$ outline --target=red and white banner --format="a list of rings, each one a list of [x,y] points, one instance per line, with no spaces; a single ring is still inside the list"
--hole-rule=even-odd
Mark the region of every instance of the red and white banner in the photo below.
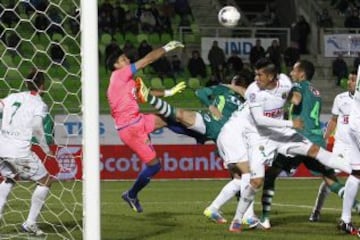
[[[208,178],[213,179],[230,177],[229,173],[223,167],[222,161],[215,152],[215,145],[155,145],[158,157],[162,160],[162,170],[156,175],[155,179],[183,179]],[[128,148],[125,146],[104,145],[99,148],[101,153],[100,160],[101,179],[135,179],[144,166],[139,158]],[[81,159],[82,153],[82,148],[78,145],[74,146],[62,147],[51,146],[57,155],[56,159],[45,159],[45,165],[50,173],[60,179],[82,179],[82,163]],[[290,176],[295,177],[313,177],[313,175],[302,165]],[[44,155],[38,147],[33,148],[43,160]],[[96,159],[91,159],[95,165],[99,163]],[[284,174],[280,176],[288,176]]]

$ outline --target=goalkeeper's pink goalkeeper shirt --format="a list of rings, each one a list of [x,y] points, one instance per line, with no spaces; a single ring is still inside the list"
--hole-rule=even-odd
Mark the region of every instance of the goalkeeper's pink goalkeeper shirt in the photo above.
[[[136,121],[140,116],[139,110],[139,106],[137,102],[135,82],[133,78],[133,74],[136,73],[136,69],[135,64],[131,64],[120,69],[112,72],[107,92],[107,96],[110,107],[112,117],[114,118],[115,124],[117,129],[124,127]]]

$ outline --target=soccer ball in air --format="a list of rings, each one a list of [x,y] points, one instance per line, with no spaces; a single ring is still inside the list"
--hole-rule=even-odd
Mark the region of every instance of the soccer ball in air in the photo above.
[[[233,27],[237,25],[241,17],[240,13],[235,7],[231,6],[224,6],[218,13],[218,19],[220,24],[226,27]]]

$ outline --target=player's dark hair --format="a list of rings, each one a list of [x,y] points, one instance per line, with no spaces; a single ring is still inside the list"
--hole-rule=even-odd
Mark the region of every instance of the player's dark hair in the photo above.
[[[305,73],[306,80],[307,80],[311,81],[313,77],[315,72],[315,68],[312,62],[311,62],[307,60],[299,60],[298,63],[299,63],[298,65],[299,69]]]
[[[256,70],[263,69],[266,74],[274,74],[272,75],[277,76],[278,72],[277,68],[273,62],[270,59],[266,58],[260,58],[255,64],[255,68]]]
[[[254,72],[248,69],[242,69],[238,74],[233,77],[232,81],[235,81],[235,85],[240,86],[246,88],[254,81]]]
[[[41,88],[40,87],[44,85],[45,81],[44,73],[35,68],[33,68],[26,78],[26,83],[28,90],[33,91],[37,91]]]
[[[114,64],[116,63],[119,57],[123,54],[125,53],[121,50],[118,50],[114,52],[106,59],[106,65],[107,69],[111,71],[111,72],[115,70]]]
[[[354,69],[352,71],[351,70],[349,74],[356,75],[357,75],[357,71],[358,70]]]

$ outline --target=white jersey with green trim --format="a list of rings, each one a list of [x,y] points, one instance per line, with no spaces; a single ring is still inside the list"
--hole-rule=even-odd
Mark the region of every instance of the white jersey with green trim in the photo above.
[[[0,101],[2,112],[2,119],[0,139],[0,157],[15,158],[28,156],[31,149],[31,141],[33,134],[33,120],[35,116],[45,117],[47,112],[47,106],[38,94],[33,92],[22,92],[11,94]]]

